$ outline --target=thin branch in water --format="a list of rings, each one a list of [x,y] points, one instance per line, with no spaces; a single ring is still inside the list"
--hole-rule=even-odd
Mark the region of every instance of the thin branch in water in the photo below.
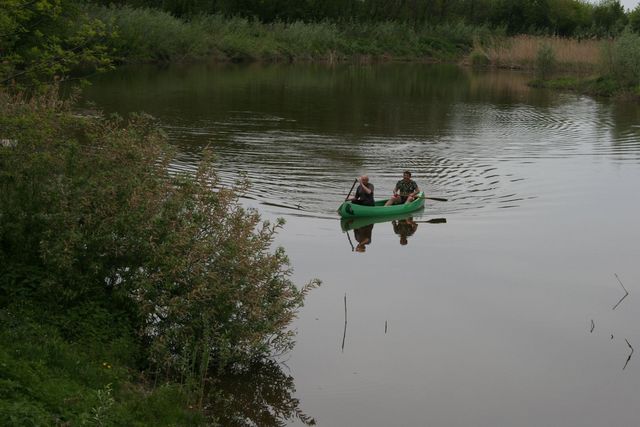
[[[627,294],[628,294],[628,291],[627,290],[619,278],[620,277],[616,274],[618,273],[614,273],[614,275],[623,289],[624,289]]]
[[[345,292],[344,299],[344,314],[345,312],[344,320],[345,318],[344,322],[346,325],[347,321],[347,297]]]
[[[593,319],[591,319],[591,328],[590,333],[593,333],[595,326],[595,324]]]
[[[615,310],[620,304],[629,294],[629,293],[620,280],[617,274],[615,272],[614,274],[615,276],[621,286],[625,292],[625,295],[616,303],[612,309],[613,310]]]
[[[346,337],[347,321],[347,299],[346,294],[345,292],[344,301],[344,327],[342,344],[341,349],[343,353],[344,351],[345,341]]]
[[[627,366],[634,352],[634,349],[626,338],[625,339],[625,340],[627,344],[631,350],[630,354],[629,354],[624,366],[623,369],[624,370]]]

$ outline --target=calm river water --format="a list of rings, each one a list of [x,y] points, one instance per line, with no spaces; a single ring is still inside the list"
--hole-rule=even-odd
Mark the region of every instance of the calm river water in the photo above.
[[[637,426],[640,415],[640,105],[530,89],[525,85],[530,76],[514,72],[477,73],[451,66],[392,64],[371,66],[269,65],[126,69],[98,78],[85,94],[106,112],[146,111],[159,119],[179,152],[174,169],[192,171],[205,145],[214,149],[223,182],[230,183],[245,172],[254,184],[245,203],[260,210],[265,218],[284,217],[288,223],[277,239],[290,255],[297,284],[319,277],[324,284],[310,294],[296,324],[298,345],[281,363],[258,367],[257,372],[223,382],[232,402],[220,411],[227,425],[302,425],[315,421],[320,426],[519,426]],[[425,208],[410,219],[374,224],[364,253],[352,250],[362,233],[344,231],[335,211],[358,174],[368,173],[379,198],[386,198],[406,168],[429,195],[448,198],[448,202],[427,201]]]

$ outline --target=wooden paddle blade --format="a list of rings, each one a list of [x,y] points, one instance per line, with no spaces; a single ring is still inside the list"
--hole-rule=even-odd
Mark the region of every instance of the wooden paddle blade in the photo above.
[[[426,197],[426,196],[423,198],[427,199],[432,200],[445,202],[449,200],[445,198],[433,197]]]
[[[436,218],[432,219],[423,221],[414,221],[417,223],[423,223],[438,224],[447,223],[447,219],[445,218]]]
[[[438,224],[443,223],[447,223],[447,222],[446,218],[435,218],[430,220],[424,221],[427,223]]]

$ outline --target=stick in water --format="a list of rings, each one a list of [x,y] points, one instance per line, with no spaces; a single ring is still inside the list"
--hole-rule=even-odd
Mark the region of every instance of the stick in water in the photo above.
[[[616,273],[614,273],[615,276],[621,286],[625,292],[625,294],[615,305],[612,309],[613,310],[615,310],[620,304],[629,294],[629,293],[621,281]]]
[[[344,312],[345,314],[344,319],[345,317],[344,324],[343,337],[341,349],[343,353],[344,351],[345,341],[346,337],[347,321],[347,301],[346,294],[345,292],[344,301]]]
[[[625,339],[625,340],[627,344],[631,350],[631,353],[629,354],[625,364],[623,368],[623,370],[626,368],[634,352],[634,349],[626,338]]]

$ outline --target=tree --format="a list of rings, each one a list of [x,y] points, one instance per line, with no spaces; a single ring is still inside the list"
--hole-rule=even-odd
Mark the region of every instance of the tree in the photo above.
[[[144,363],[171,376],[204,379],[212,368],[288,350],[292,344],[292,332],[287,329],[313,282],[299,290],[291,281],[288,260],[282,248],[271,249],[274,234],[283,223],[262,223],[257,212],[244,209],[238,202],[245,183],[231,189],[219,189],[210,155],[204,158],[195,176],[167,174],[173,153],[152,118],[137,115],[126,122],[116,118],[79,118],[71,113],[71,104],[59,100],[51,89],[46,97],[35,96],[27,100],[0,92],[0,140],[13,142],[0,146],[0,302],[5,305],[36,304],[41,312],[65,312],[79,306],[101,306],[126,318],[140,338]]]
[[[629,13],[629,24],[632,30],[637,33],[640,33],[640,3],[634,10]]]
[[[40,83],[67,78],[71,72],[81,67],[101,70],[110,67],[111,60],[104,43],[107,33],[102,22],[88,17],[82,10],[78,2],[70,0],[0,0],[0,85],[12,85],[20,87],[40,85]]]
[[[614,36],[621,32],[627,24],[627,18],[623,7],[618,0],[602,0],[599,4],[594,7],[593,14],[593,24],[596,30],[600,35],[609,36]]]

